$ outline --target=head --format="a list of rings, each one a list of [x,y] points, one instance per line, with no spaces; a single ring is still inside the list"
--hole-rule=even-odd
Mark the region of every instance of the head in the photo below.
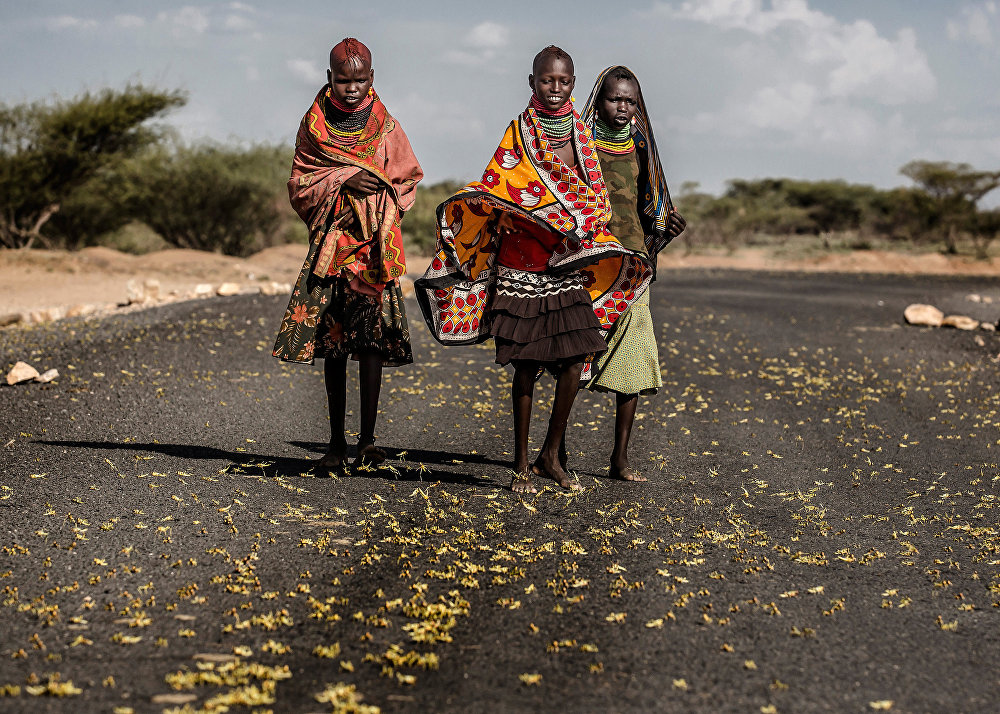
[[[629,125],[638,108],[639,94],[638,82],[634,75],[627,69],[623,67],[618,67],[609,72],[605,77],[595,105],[596,112],[602,121],[610,127],[619,128]]]
[[[571,98],[575,82],[574,65],[570,56],[560,48],[550,45],[539,52],[534,59],[531,73],[528,78],[529,85],[537,99],[550,111],[557,111]]]
[[[371,53],[365,45],[353,38],[346,38],[332,48],[330,55],[330,68],[326,73],[334,97],[341,103],[349,107],[357,106],[364,100],[374,81],[374,71],[372,67]]]

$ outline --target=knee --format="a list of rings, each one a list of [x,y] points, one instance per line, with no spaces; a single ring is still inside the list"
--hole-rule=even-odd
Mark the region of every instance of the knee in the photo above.
[[[578,380],[580,379],[582,372],[582,362],[573,362],[564,365],[562,371],[568,378],[572,378]]]

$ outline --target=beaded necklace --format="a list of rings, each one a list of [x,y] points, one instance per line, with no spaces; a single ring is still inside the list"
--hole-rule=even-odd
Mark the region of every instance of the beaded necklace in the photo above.
[[[373,104],[373,97],[370,92],[357,108],[351,109],[341,103],[333,96],[331,91],[327,95],[327,105],[326,120],[331,138],[337,143],[344,146],[349,146],[355,144],[361,136],[368,122]]]
[[[596,147],[607,154],[623,155],[633,152],[635,147],[631,133],[631,126],[627,125],[619,129],[608,126],[597,115],[594,125],[594,138]]]
[[[549,112],[536,96],[532,95],[530,105],[535,111],[539,122],[545,134],[553,148],[558,148],[568,142],[572,134],[574,121],[572,102],[567,100],[556,112]]]

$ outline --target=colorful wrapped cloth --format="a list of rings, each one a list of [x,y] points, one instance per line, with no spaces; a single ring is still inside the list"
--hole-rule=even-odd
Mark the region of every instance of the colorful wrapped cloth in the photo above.
[[[638,103],[637,110],[632,121],[632,135],[640,161],[640,171],[644,180],[644,188],[641,200],[642,212],[640,216],[645,230],[645,240],[648,254],[655,265],[655,255],[673,239],[666,231],[666,221],[673,207],[652,131],[652,127],[640,87],[637,80]],[[616,70],[629,68],[620,65],[607,68],[600,73],[581,114],[588,127],[592,130],[596,114],[596,102],[606,76]]]
[[[655,276],[656,255],[673,239],[666,231],[666,221],[673,207],[657,150],[650,119],[637,80],[638,105],[632,124],[632,135],[639,166],[638,174],[643,186],[642,192],[632,203],[638,212],[647,259],[642,279],[644,283],[635,289],[638,294],[644,293]],[[621,392],[606,385],[614,381],[628,390],[640,386],[637,392],[622,391],[622,393],[636,393],[646,390],[655,391],[661,384],[658,367],[654,376],[627,385],[617,377],[619,362],[614,357],[620,344],[630,345],[628,352],[635,356],[638,345],[645,345],[645,355],[640,361],[644,363],[657,359],[655,336],[652,331],[651,319],[638,314],[631,319],[603,325],[610,350],[597,360],[585,363],[582,378],[589,388],[605,388]],[[612,71],[628,68],[622,66],[611,66],[600,72],[582,113],[583,120],[592,130],[596,115],[596,103],[605,79]],[[614,269],[614,261],[604,261],[595,268],[609,274]],[[625,262],[618,269],[627,275],[633,268]],[[648,317],[648,295],[643,309]],[[633,334],[625,336],[625,330],[632,330]],[[606,379],[602,373],[611,369]]]
[[[414,204],[416,184],[424,176],[401,126],[392,117],[373,90],[369,120],[353,144],[338,143],[326,118],[330,89],[328,85],[321,90],[300,124],[288,190],[291,204],[310,230],[310,248],[280,327],[272,355],[280,359],[311,364],[315,358],[325,356],[329,347],[328,334],[317,335],[324,322],[322,315],[342,292],[336,281],[344,281],[351,291],[374,298],[379,306],[385,289],[398,290],[398,278],[406,272],[400,225],[403,212]],[[342,184],[363,169],[379,179],[380,189],[365,197],[341,190]],[[407,333],[402,301],[394,301],[385,328]],[[387,364],[412,362],[394,349],[387,352]]]
[[[649,265],[623,247],[605,228],[610,215],[606,189],[589,128],[574,111],[573,143],[582,177],[556,157],[531,105],[510,124],[480,180],[469,184],[437,207],[437,251],[423,277],[416,282],[416,295],[425,320],[433,336],[445,345],[472,344],[490,338],[487,307],[496,284],[497,220],[504,213],[552,230],[562,237],[549,258],[546,272],[561,276],[593,265],[581,274],[594,305],[594,312],[602,326],[609,327],[648,284]]]

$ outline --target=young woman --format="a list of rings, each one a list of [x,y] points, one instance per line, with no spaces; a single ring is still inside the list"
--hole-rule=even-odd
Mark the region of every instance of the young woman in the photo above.
[[[438,207],[438,252],[424,277],[417,284],[417,297],[431,331],[443,344],[468,344],[494,337],[497,363],[514,366],[511,394],[515,437],[512,490],[534,493],[533,475],[548,477],[566,489],[580,489],[578,481],[567,473],[563,443],[568,418],[577,393],[584,359],[606,349],[588,287],[578,269],[625,250],[605,228],[609,215],[606,190],[590,134],[570,102],[575,81],[573,60],[560,48],[550,45],[536,55],[527,81],[533,93],[527,108],[511,123],[480,180],[469,185]],[[556,389],[546,436],[536,460],[529,462],[527,444],[535,379],[546,369],[556,377]]]
[[[603,174],[607,183],[613,215],[607,227],[626,248],[641,256],[654,266],[656,253],[683,231],[686,223],[671,204],[638,81],[633,73],[622,65],[607,69],[599,76],[583,113],[584,119],[591,125]],[[648,292],[644,291],[607,331],[608,350],[593,361],[591,378],[585,383],[588,389],[614,393],[616,400],[615,444],[610,459],[610,476],[629,481],[646,481],[645,477],[630,467],[627,452],[639,395],[653,394],[662,386],[656,340],[649,308]]]
[[[359,361],[360,430],[356,463],[381,463],[386,455],[375,446],[375,427],[383,366],[399,366],[413,362],[403,299],[397,279],[406,272],[400,225],[403,212],[413,205],[416,183],[424,176],[402,128],[386,109],[372,87],[374,77],[369,50],[355,38],[346,38],[331,50],[327,81],[300,124],[288,190],[292,205],[311,231],[311,245],[281,325],[272,354],[280,359],[311,364],[317,356],[325,359],[324,372],[332,432],[327,452],[318,463],[322,472],[343,468],[347,450],[345,426],[347,358]]]

